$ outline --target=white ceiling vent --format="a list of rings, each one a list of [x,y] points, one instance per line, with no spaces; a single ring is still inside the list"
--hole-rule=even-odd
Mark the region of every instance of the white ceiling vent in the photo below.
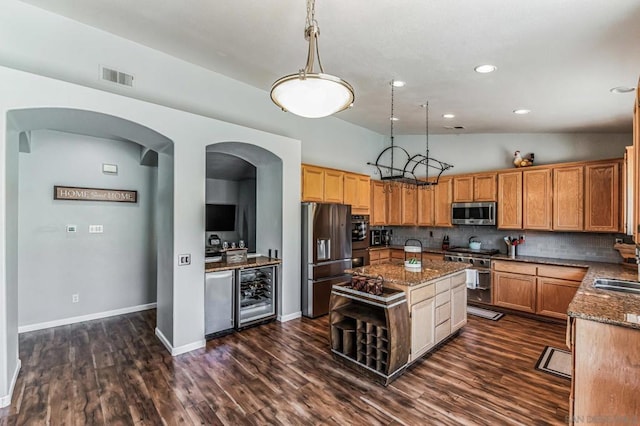
[[[123,72],[104,66],[100,66],[100,78],[105,81],[128,87],[132,87],[133,85],[134,76],[130,74]]]

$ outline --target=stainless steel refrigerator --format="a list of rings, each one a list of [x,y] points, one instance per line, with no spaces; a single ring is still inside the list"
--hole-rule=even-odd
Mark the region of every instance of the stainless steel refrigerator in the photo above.
[[[338,204],[302,203],[302,311],[305,316],[314,318],[328,313],[331,289],[334,284],[350,281],[350,276],[343,271],[351,267],[352,250],[351,225],[351,206]]]

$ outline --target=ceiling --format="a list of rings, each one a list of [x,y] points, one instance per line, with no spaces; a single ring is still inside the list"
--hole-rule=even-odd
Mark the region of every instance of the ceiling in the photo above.
[[[321,30],[319,46],[325,72],[339,76],[355,86],[356,98],[354,107],[335,116],[385,135],[389,133],[390,101],[390,79],[405,80],[406,86],[395,91],[395,134],[425,134],[425,115],[419,104],[430,101],[430,133],[617,132],[630,132],[634,93],[612,94],[608,90],[617,86],[636,87],[640,73],[640,1],[581,0],[392,0],[317,0],[315,17]],[[24,0],[29,3],[123,37],[263,89],[266,97],[274,80],[304,68],[307,46],[303,36],[306,13],[305,0],[220,0],[204,2],[200,0],[167,1],[147,0]],[[477,74],[472,68],[489,62],[499,68],[492,74]],[[533,111],[527,115],[516,115],[512,111],[521,107]],[[443,119],[444,112],[457,115],[452,119]],[[463,130],[444,127],[464,126]]]

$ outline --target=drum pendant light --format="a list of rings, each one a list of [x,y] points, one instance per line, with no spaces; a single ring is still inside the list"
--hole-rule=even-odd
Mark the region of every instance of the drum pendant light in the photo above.
[[[278,79],[271,87],[271,99],[281,109],[306,118],[316,118],[325,117],[350,107],[354,100],[354,91],[351,85],[339,77],[324,73],[320,58],[318,46],[319,28],[315,19],[315,0],[307,0],[307,12],[305,38],[308,42],[308,53],[306,66],[297,73],[288,75]],[[316,74],[313,69],[316,55],[320,71]]]

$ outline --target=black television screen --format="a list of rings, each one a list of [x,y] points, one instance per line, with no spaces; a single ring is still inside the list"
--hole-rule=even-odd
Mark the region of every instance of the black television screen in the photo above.
[[[235,229],[236,205],[210,204],[206,204],[206,231],[234,231]]]

